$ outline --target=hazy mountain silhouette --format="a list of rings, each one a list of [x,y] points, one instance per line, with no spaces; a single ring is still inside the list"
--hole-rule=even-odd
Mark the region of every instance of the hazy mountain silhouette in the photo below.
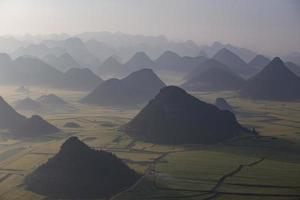
[[[244,61],[236,55],[227,49],[225,48],[223,48],[214,55],[213,58],[214,59],[226,65],[234,72],[241,75],[248,76],[252,75],[257,71],[252,67],[250,66]]]
[[[295,63],[290,62],[286,62],[285,65],[287,67],[294,73],[299,77],[300,77],[300,66],[295,64]]]
[[[66,51],[61,47],[54,47],[50,48],[44,44],[31,44],[25,47],[21,47],[19,48],[11,54],[15,57],[26,56],[36,57],[41,59],[42,58],[48,54],[52,54],[56,56],[62,55]]]
[[[156,97],[148,103],[148,105],[142,109],[138,115],[136,116],[124,127],[125,131],[131,135],[151,142],[167,144],[180,144],[215,143],[237,136],[241,131],[241,126],[236,120],[233,113],[226,111],[222,111],[215,106],[201,101],[190,95],[181,88],[174,86],[169,86],[162,89]]]
[[[94,68],[100,65],[100,63],[97,57],[94,56],[88,49],[82,41],[78,38],[68,38],[65,42],[64,46],[66,50],[81,66],[85,67]]]
[[[194,70],[200,65],[204,62],[207,61],[207,58],[202,56],[193,57],[187,56],[183,56],[182,59],[182,65],[181,70],[178,70],[186,73],[188,73]]]
[[[92,149],[82,142],[76,137],[71,137],[64,142],[59,151],[54,157],[49,159],[47,163],[43,164],[26,177],[24,182],[28,189],[34,192],[54,198],[68,198],[72,199],[103,198],[107,199],[114,194],[123,190],[135,183],[139,177],[137,173],[131,169],[112,153],[103,151],[99,151]]]
[[[27,57],[23,56],[16,59],[13,64],[15,73],[14,74],[11,81],[14,83],[25,85],[31,85],[48,86],[52,86],[60,80],[62,76],[62,73],[58,70],[51,66],[45,63],[39,59],[31,57]]]
[[[147,102],[149,99],[153,98],[158,91],[165,85],[154,72],[150,69],[142,69],[132,73],[128,76],[120,80],[118,79],[112,79],[105,81],[89,94],[81,100],[84,103],[93,104],[107,106],[135,106],[139,104]]]
[[[91,39],[84,43],[85,44],[89,51],[94,55],[101,61],[102,61],[110,57],[116,53],[115,49],[109,46],[103,42],[100,42],[94,39]]]
[[[47,106],[54,107],[61,107],[67,105],[68,103],[61,98],[53,94],[48,94],[50,95],[43,95],[36,100],[42,104],[49,105]]]
[[[234,113],[234,110],[233,109],[227,102],[224,98],[217,98],[215,101],[215,106],[219,108],[221,110],[226,110],[231,112]]]
[[[128,70],[128,72],[131,72],[145,68],[148,68],[153,69],[155,67],[155,63],[151,60],[145,52],[138,52],[126,62],[125,65],[126,70]]]
[[[15,109],[20,110],[34,111],[39,112],[42,108],[42,107],[41,103],[32,99],[28,97],[27,98],[16,101],[15,105]]]
[[[271,60],[262,55],[257,55],[256,57],[249,62],[249,66],[259,69],[259,70],[264,68]]]
[[[4,69],[10,67],[12,63],[12,59],[11,58],[8,54],[4,53],[0,53],[0,65],[1,69]]]
[[[210,57],[211,57],[217,53],[219,51],[224,48],[228,49],[229,50],[241,58],[246,62],[248,62],[253,59],[256,55],[256,53],[251,50],[244,48],[234,46],[230,44],[223,44],[220,42],[215,42],[210,46],[204,46],[202,49],[202,51],[206,52],[206,54]]]
[[[155,62],[157,65],[158,69],[173,70],[177,70],[181,68],[182,66],[182,57],[177,54],[171,51],[165,51],[162,55],[155,60]]]
[[[25,116],[21,115],[14,110],[8,103],[7,104],[1,96],[0,98],[0,128],[4,129],[8,129],[10,133],[11,134],[17,137],[29,137],[45,135],[57,132],[59,131],[59,129],[49,123],[39,116],[38,115],[34,115],[30,118],[26,118]]]
[[[132,35],[121,33],[122,32],[112,33],[104,31],[100,32],[88,32],[82,33],[76,36],[86,41],[89,40],[96,40],[100,42],[104,43],[108,45],[116,51],[114,54],[120,56],[124,60],[128,60],[135,52],[142,51],[146,52],[151,58],[156,58],[161,55],[164,51],[169,50],[175,52],[181,56],[187,55],[190,56],[197,56],[200,47],[194,42],[190,40],[188,41],[183,41],[177,42],[169,40],[164,36],[154,36],[136,35]]]
[[[103,80],[91,71],[90,69],[86,68],[81,69],[79,68],[72,68],[63,74],[63,77],[59,83],[62,88],[73,90],[91,90],[97,87]]]
[[[300,52],[292,52],[284,56],[284,59],[287,61],[295,63],[298,65],[300,65]]]
[[[240,88],[244,85],[245,81],[240,77],[229,70],[223,68],[217,67],[212,67],[195,77],[187,81],[181,85],[184,89],[192,91],[199,91],[220,90],[236,90]]]
[[[85,68],[74,68],[70,69],[64,73],[37,58],[25,56],[12,60],[7,55],[3,54],[4,55],[0,55],[0,74],[1,80],[3,84],[33,85],[44,86],[57,87],[66,89],[81,90],[89,90],[93,89],[102,82],[102,79],[95,74],[89,69]],[[67,54],[64,56],[69,57]]]
[[[57,57],[53,55],[46,55],[43,59],[45,62],[61,71],[65,72],[66,71],[72,68],[81,68],[80,64],[77,62],[75,60],[70,54],[66,53],[63,54]]]
[[[208,59],[208,60],[200,64],[193,70],[184,77],[185,80],[190,80],[198,76],[204,72],[205,71],[211,68],[220,68],[226,70],[230,70],[229,67],[223,64],[216,60],[212,59]]]
[[[113,57],[110,57],[106,60],[105,60],[97,70],[98,74],[101,76],[117,77],[125,73],[124,71],[124,67],[117,59]]]
[[[276,100],[296,100],[300,99],[300,78],[288,69],[284,64],[280,58],[276,57],[262,70],[255,76],[248,80],[244,88],[242,89],[241,94],[246,97],[255,99]]]
[[[28,41],[22,41],[11,36],[0,36],[0,52],[12,52],[14,51],[22,46],[24,46],[28,45]]]
[[[9,55],[4,53],[0,53],[0,83],[5,84],[14,82],[12,80],[16,72],[15,69],[13,65],[13,61]]]
[[[30,118],[28,118],[21,123],[20,126],[16,127],[12,132],[13,135],[19,137],[30,137],[41,136],[55,133],[59,132],[59,129],[53,125],[48,122],[38,115],[34,115]]]
[[[26,117],[16,112],[0,95],[0,128],[3,129],[11,129],[16,127],[23,123],[26,119]]]
[[[160,57],[155,60],[156,66],[157,64],[157,69],[162,70],[169,70],[183,72],[189,72],[197,67],[200,63],[204,62],[207,58],[202,56],[195,57],[185,56],[182,57],[175,53],[170,51],[165,51]]]

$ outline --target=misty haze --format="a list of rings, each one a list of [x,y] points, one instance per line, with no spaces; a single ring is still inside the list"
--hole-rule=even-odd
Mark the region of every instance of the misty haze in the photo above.
[[[292,0],[125,0],[0,0],[0,200],[92,199],[115,200],[174,199],[193,200],[300,200],[300,1]]]

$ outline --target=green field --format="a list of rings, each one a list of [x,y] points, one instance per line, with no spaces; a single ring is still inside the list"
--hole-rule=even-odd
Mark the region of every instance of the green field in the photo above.
[[[78,102],[86,93],[36,88],[30,88],[30,97],[35,98],[43,94],[54,93],[63,98],[71,104],[72,109],[60,110],[53,110],[39,114],[62,130],[59,134],[27,140],[18,140],[7,137],[3,129],[0,138],[0,199],[49,199],[26,190],[23,181],[24,177],[58,151],[61,144],[71,135],[75,135],[92,147],[109,151],[122,158],[128,165],[144,175],[135,185],[116,195],[111,199],[163,199],[194,199],[239,200],[295,200],[300,198],[300,103],[241,100],[235,92],[203,93],[192,94],[200,99],[213,103],[216,97],[224,97],[236,109],[238,121],[243,124],[254,128],[260,133],[261,137],[257,138],[249,137],[240,138],[215,145],[169,146],[157,145],[136,140],[119,131],[118,127],[129,121],[140,109],[124,109],[99,107],[83,105]],[[15,92],[16,87],[0,87],[0,93],[12,106],[16,100],[26,97]],[[81,125],[79,129],[63,128],[64,123],[73,121]],[[34,113],[19,111],[23,114],[30,115]]]

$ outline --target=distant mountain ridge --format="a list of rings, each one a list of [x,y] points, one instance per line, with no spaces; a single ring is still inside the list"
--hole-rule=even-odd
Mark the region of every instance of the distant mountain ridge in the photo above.
[[[223,64],[216,60],[212,59],[209,59],[200,64],[193,70],[187,74],[184,78],[184,80],[190,80],[198,76],[205,71],[211,68],[220,68],[225,70],[229,70],[230,71],[229,67]]]
[[[140,69],[147,68],[151,69],[155,68],[156,65],[149,57],[145,52],[138,52],[134,54],[124,65],[125,68],[127,73],[130,73]]]
[[[16,127],[16,126],[20,126],[26,119],[26,117],[16,112],[0,95],[0,128],[3,129],[12,129]]]
[[[90,104],[102,105],[107,106],[135,106],[141,103],[144,103],[154,96],[161,88],[165,86],[165,85],[154,72],[150,69],[142,69],[132,73],[126,77],[122,79],[110,79],[105,81],[89,94],[81,100],[82,102]]]
[[[76,90],[89,91],[95,88],[101,83],[103,82],[103,80],[89,69],[87,68],[71,68],[63,74],[60,81],[58,82],[58,86],[62,88],[72,90]]]
[[[300,100],[300,78],[288,69],[280,58],[276,57],[262,70],[256,75],[247,81],[246,85],[242,88],[241,94],[246,97],[255,99],[276,100],[285,100],[283,101]]]
[[[253,51],[245,48],[237,47],[233,45],[229,44],[223,44],[220,42],[215,42],[210,46],[206,46],[202,47],[200,52],[202,51],[206,53],[209,57],[211,57],[217,53],[219,51],[224,48],[225,48],[232,52],[241,58],[246,62],[250,62],[257,54]]]
[[[248,65],[248,64],[235,54],[229,50],[225,48],[223,48],[214,55],[213,58],[214,59],[224,64],[230,68],[231,70],[237,74],[245,76],[249,76],[253,75],[256,71],[255,68],[252,67]]]
[[[262,55],[257,55],[256,57],[249,62],[249,65],[258,69],[261,69],[265,67],[271,60],[268,58]]]
[[[106,76],[111,77],[109,78],[116,77],[114,78],[121,76],[125,73],[123,64],[118,61],[118,60],[113,57],[110,57],[104,61],[97,70],[97,72],[99,75],[100,76]]]
[[[189,56],[184,56],[182,57],[175,53],[176,52],[169,51],[165,51],[164,53],[155,60],[155,62],[157,66],[157,70],[167,70],[181,72],[185,72],[185,73],[189,72],[193,70],[199,65],[207,60],[207,57],[201,56],[197,56],[193,57]]]
[[[75,60],[70,54],[66,53],[63,54],[59,56],[50,55],[46,55],[43,59],[45,62],[63,72],[64,72],[72,68],[81,68],[81,65],[76,61]]]
[[[27,56],[23,56],[15,59],[16,60],[8,59],[5,57],[0,57],[0,73],[2,77],[1,82],[3,84],[31,85],[52,86],[59,81],[63,73],[39,59]]]
[[[21,115],[14,110],[1,96],[0,99],[0,128],[9,130],[9,136],[20,137],[36,137],[44,135],[46,135],[54,133],[59,132],[59,129],[43,119],[43,118],[37,115],[34,115],[30,118],[26,118],[25,116]]]
[[[210,67],[201,73],[192,77],[192,78],[181,85],[184,89],[191,91],[213,91],[232,90],[237,90],[241,88],[245,83],[245,80],[227,69],[222,67]]]

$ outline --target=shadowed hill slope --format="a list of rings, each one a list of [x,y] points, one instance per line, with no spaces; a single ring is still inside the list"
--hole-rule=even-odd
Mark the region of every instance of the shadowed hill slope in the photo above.
[[[61,147],[60,151],[46,163],[40,166],[24,179],[28,189],[34,192],[56,198],[94,198],[99,197],[107,198],[133,184],[139,177],[137,173],[131,169],[118,158],[111,153],[103,151],[97,151],[92,149],[82,142],[76,137],[69,137]]]
[[[129,73],[133,72],[137,70],[140,70],[144,68],[148,68],[152,69],[154,68],[156,64],[151,60],[145,52],[138,52],[126,62],[124,66],[126,69],[128,74],[129,71]]]
[[[264,68],[271,60],[262,55],[257,55],[256,57],[249,62],[249,66],[251,66],[255,68],[260,69]]]
[[[188,56],[184,56],[182,57],[175,53],[171,51],[165,51],[162,55],[155,60],[156,65],[158,70],[168,70],[180,72],[186,72],[184,73],[190,72],[195,69],[198,65],[207,60],[207,57],[203,56],[192,57]]]
[[[28,137],[41,136],[59,132],[59,129],[48,122],[41,117],[37,115],[33,115],[32,117],[27,119],[19,126],[14,130],[12,131],[13,135],[20,137]]]
[[[68,103],[61,98],[53,94],[48,94],[50,95],[43,95],[37,99],[37,101],[43,104],[47,104],[47,105],[56,107],[57,106],[63,106],[67,104]]]
[[[26,119],[26,117],[22,115],[21,115],[14,110],[1,96],[0,99],[0,128],[3,129],[11,129],[23,123]]]
[[[244,61],[236,55],[227,49],[225,48],[223,48],[214,55],[213,58],[214,59],[228,66],[231,70],[237,74],[245,76],[249,76],[253,75],[256,71],[255,68],[254,68],[250,66]]]
[[[2,97],[0,97],[0,128],[9,130],[9,133],[16,137],[27,137],[40,136],[49,134],[57,132],[59,132],[59,129],[54,126],[46,121],[38,115],[34,115],[30,118],[26,118],[26,117],[21,115],[14,110],[10,105],[6,103]]]
[[[124,72],[124,67],[118,60],[113,57],[109,57],[109,58],[105,60],[97,70],[97,72],[100,76],[104,75],[105,76],[114,77],[118,77],[126,72]]]
[[[286,62],[285,65],[287,67],[294,73],[299,77],[300,77],[300,66],[299,66],[294,63],[290,62]]]
[[[39,111],[42,107],[42,106],[39,102],[32,99],[28,97],[28,98],[23,99],[19,100],[16,102],[14,107],[18,110],[24,110],[35,111]]]
[[[131,135],[151,142],[167,144],[194,144],[198,143],[202,144],[209,143],[215,143],[237,136],[242,131],[242,127],[237,121],[233,113],[226,111],[222,111],[215,106],[201,101],[190,95],[181,88],[174,86],[168,86],[160,90],[159,94],[144,107],[137,116],[124,126],[124,130]]]
[[[255,76],[247,81],[246,85],[242,89],[241,93],[244,97],[256,99],[275,100],[300,100],[300,78],[288,69],[284,64],[280,58],[276,57],[262,70]]]
[[[208,59],[208,60],[198,65],[194,70],[187,74],[184,78],[184,80],[190,80],[198,76],[205,71],[211,68],[220,68],[226,70],[230,70],[229,67],[223,64],[216,60],[212,59]]]
[[[63,54],[57,57],[53,55],[48,55],[43,58],[44,61],[50,65],[58,69],[59,70],[64,72],[72,68],[79,68],[81,67],[79,63],[75,61],[75,60],[70,54],[66,53]]]
[[[83,103],[99,105],[108,106],[135,106],[139,104],[144,103],[155,96],[160,89],[165,86],[165,85],[154,72],[150,69],[143,69],[138,71],[134,72],[128,76],[120,80],[118,79],[111,79],[104,82],[98,86],[98,87],[85,97],[82,100]]]
[[[221,110],[226,110],[231,112],[234,113],[234,110],[233,109],[224,98],[217,98],[215,101],[215,106],[219,108]]]
[[[219,67],[213,67],[208,69],[202,73],[188,81],[187,81],[183,84],[182,85],[183,88],[192,91],[201,91],[220,90],[236,90],[240,88],[244,85],[245,81],[240,77],[229,70],[224,69]]]
[[[90,69],[86,68],[81,69],[79,68],[72,68],[63,74],[63,77],[59,83],[59,85],[63,88],[73,90],[91,90],[97,87],[103,80],[91,71]]]

